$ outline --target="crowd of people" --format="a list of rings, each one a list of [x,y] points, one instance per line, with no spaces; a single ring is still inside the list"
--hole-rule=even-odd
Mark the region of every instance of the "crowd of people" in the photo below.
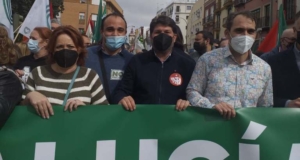
[[[31,105],[41,117],[47,119],[54,115],[52,105],[62,105],[65,111],[71,112],[84,105],[97,105],[120,104],[127,110],[132,111],[136,109],[136,104],[163,104],[174,105],[177,111],[185,110],[189,106],[194,106],[215,109],[225,118],[229,119],[235,117],[235,108],[246,107],[300,107],[300,60],[300,11],[296,15],[296,20],[293,28],[284,31],[280,40],[280,44],[269,53],[265,53],[260,57],[254,54],[251,50],[255,40],[257,32],[255,19],[249,10],[230,14],[227,18],[225,36],[219,41],[213,39],[213,34],[207,31],[201,31],[196,34],[193,53],[186,53],[183,44],[183,38],[180,29],[170,17],[161,15],[153,18],[150,24],[150,35],[153,49],[135,55],[130,52],[131,47],[126,43],[127,23],[123,16],[116,13],[110,14],[103,18],[100,28],[101,34],[101,41],[95,44],[90,44],[90,39],[71,26],[59,24],[56,20],[52,20],[52,29],[37,26],[32,32],[27,43],[20,43],[14,44],[8,37],[6,27],[0,26],[0,80],[8,84],[0,83],[7,90],[15,90],[7,96],[5,92],[1,91],[0,117],[8,116],[15,105]],[[2,78],[1,75],[5,73],[9,76]],[[6,101],[12,102],[6,108]]]

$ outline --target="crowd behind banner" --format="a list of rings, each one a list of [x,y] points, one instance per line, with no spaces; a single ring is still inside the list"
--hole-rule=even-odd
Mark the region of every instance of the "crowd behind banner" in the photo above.
[[[123,16],[116,13],[109,14],[103,18],[100,28],[101,40],[92,44],[89,38],[70,25],[62,25],[55,19],[51,20],[51,28],[36,26],[31,32],[28,41],[15,43],[9,38],[6,26],[0,26],[0,86],[0,107],[1,127],[16,105],[30,105],[35,109],[37,114],[43,118],[48,119],[55,114],[51,105],[63,105],[65,111],[71,112],[84,105],[98,105],[119,104],[129,111],[134,111],[137,104],[163,104],[174,105],[178,111],[183,111],[190,105],[218,110],[224,118],[230,119],[235,117],[235,108],[248,107],[300,107],[300,12],[297,13],[294,26],[284,31],[280,39],[280,44],[269,53],[254,53],[250,50],[255,41],[257,27],[252,13],[248,11],[243,11],[230,14],[227,18],[225,36],[219,40],[213,39],[213,34],[207,31],[197,31],[192,53],[187,53],[184,45],[181,30],[171,18],[162,15],[152,18],[150,25],[150,37],[152,46],[151,50],[142,50],[134,55],[132,46],[127,43],[127,23]]]

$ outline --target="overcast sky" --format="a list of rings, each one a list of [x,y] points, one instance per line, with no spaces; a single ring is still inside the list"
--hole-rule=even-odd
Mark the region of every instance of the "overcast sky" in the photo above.
[[[155,16],[158,9],[166,6],[172,1],[170,0],[116,0],[123,10],[125,18],[128,24],[128,26],[129,32],[133,25],[135,28],[139,28],[141,26],[149,26],[150,23],[152,19]]]

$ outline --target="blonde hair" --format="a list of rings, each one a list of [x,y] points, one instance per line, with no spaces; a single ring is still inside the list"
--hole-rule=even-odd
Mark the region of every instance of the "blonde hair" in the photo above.
[[[16,48],[14,46],[13,41],[8,37],[8,33],[5,27],[1,26],[0,27],[0,64],[3,65],[14,65],[17,61],[19,57]]]
[[[29,55],[30,55],[30,51],[27,45],[27,43],[21,42],[15,44],[20,48],[22,58],[23,57]]]

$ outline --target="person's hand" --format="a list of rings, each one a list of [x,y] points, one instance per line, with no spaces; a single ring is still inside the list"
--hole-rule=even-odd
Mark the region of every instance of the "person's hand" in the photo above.
[[[17,69],[16,71],[15,69],[15,73],[16,73],[18,77],[22,77],[24,75],[24,71],[22,70]]]
[[[190,107],[190,105],[189,101],[184,100],[180,99],[179,99],[176,104],[176,109],[177,111],[181,111],[185,110],[189,105]]]
[[[76,99],[69,99],[66,104],[64,108],[64,111],[70,110],[68,111],[72,112],[73,110],[77,110],[78,106],[81,106],[86,104],[84,103],[80,100]]]
[[[134,100],[131,96],[126,96],[128,97],[125,97],[118,103],[121,104],[126,110],[131,111],[132,111],[136,109],[135,101]]]
[[[298,98],[294,100],[290,100],[287,105],[287,107],[292,108],[300,108],[300,98]]]
[[[231,105],[230,105],[226,103],[222,102],[217,104],[213,107],[213,108],[219,111],[220,114],[226,119],[226,118],[229,119],[234,118],[236,115],[236,113],[234,109]]]
[[[38,92],[34,91],[33,91],[29,93],[28,92],[27,97],[30,103],[35,109],[39,116],[40,116],[45,119],[47,118],[48,120],[50,117],[50,115],[54,116],[54,112],[50,103],[47,98],[42,94]]]

